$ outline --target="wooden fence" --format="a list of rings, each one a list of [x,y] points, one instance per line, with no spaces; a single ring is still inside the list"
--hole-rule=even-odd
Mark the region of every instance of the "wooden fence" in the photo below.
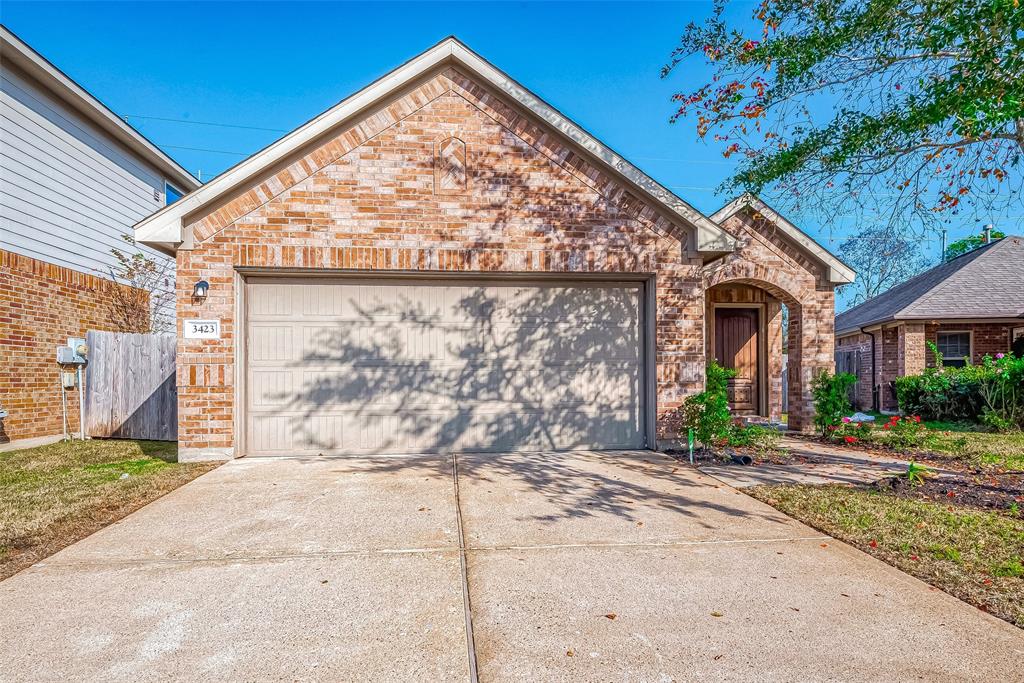
[[[177,436],[176,341],[175,336],[88,331],[86,341],[89,349],[85,386],[85,410],[86,432],[88,436],[175,441]]]
[[[852,385],[848,391],[848,396],[851,402],[856,404],[856,400],[859,382],[861,381],[859,372],[861,362],[859,350],[838,350],[834,352],[836,374],[843,373],[851,374],[857,377],[857,382]]]

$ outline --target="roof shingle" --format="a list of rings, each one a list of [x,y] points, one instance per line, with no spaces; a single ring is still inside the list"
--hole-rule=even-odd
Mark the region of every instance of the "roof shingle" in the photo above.
[[[870,325],[895,320],[994,318],[1024,317],[1024,236],[1008,236],[937,266],[867,301],[836,316],[836,334],[846,333]]]

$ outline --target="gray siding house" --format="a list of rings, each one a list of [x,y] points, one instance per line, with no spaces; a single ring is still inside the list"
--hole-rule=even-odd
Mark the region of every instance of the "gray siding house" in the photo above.
[[[0,249],[89,274],[109,277],[110,268],[117,264],[110,249],[125,246],[121,238],[137,221],[200,185],[194,177],[10,31],[0,25],[0,231]],[[167,257],[143,245],[141,250],[158,259]]]

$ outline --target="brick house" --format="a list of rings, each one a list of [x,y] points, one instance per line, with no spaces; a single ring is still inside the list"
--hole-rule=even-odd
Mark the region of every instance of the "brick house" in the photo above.
[[[450,37],[176,203],[136,225],[136,238],[177,257],[178,316],[179,458],[220,459],[243,455],[641,448],[676,438],[674,412],[686,396],[702,389],[705,362],[714,355],[741,372],[729,389],[736,413],[778,419],[781,408],[781,307],[789,307],[790,426],[807,428],[812,410],[807,386],[814,373],[833,365],[834,286],[852,281],[854,272],[755,197],[740,197],[710,218],[677,197],[460,42]]]
[[[119,293],[136,297],[149,295],[112,284],[109,269],[117,264],[110,248],[126,246],[121,235],[129,234],[134,223],[180,195],[197,187],[200,183],[95,98],[4,27],[0,25],[0,111],[3,121],[3,153],[0,157],[0,405],[8,416],[0,418],[0,444],[52,438],[63,433],[62,394],[68,399],[69,431],[78,431],[78,391],[61,389],[55,348],[92,330],[115,330],[120,326],[112,310]],[[154,259],[167,258],[151,248],[142,248]]]
[[[937,266],[837,316],[835,324],[837,358],[859,377],[855,392],[857,408],[893,411],[898,408],[892,383],[895,377],[919,373],[937,362],[927,342],[935,344],[946,366],[961,366],[967,363],[980,363],[985,356],[1008,352],[1016,339],[1024,337],[1024,236],[1008,236]]]

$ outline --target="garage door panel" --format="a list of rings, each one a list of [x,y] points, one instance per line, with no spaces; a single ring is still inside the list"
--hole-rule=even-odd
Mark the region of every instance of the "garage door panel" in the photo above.
[[[249,360],[255,364],[274,363],[293,360],[293,357],[298,350],[292,342],[294,330],[290,325],[282,323],[251,324],[247,350]]]
[[[253,369],[250,374],[250,383],[249,390],[252,402],[252,407],[257,410],[284,406],[293,401],[296,394],[294,383],[294,372],[290,370],[275,370]]]
[[[640,285],[428,284],[354,283],[343,281],[257,282],[247,289],[247,451],[252,454],[395,453],[446,451],[501,451],[582,448],[629,448],[643,445]]]

